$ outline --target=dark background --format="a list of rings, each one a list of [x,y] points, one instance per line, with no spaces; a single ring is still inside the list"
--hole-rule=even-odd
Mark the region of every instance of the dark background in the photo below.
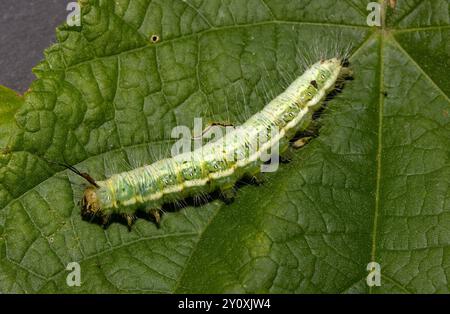
[[[0,84],[22,93],[27,90],[30,84],[35,78],[31,70],[36,65],[44,58],[43,51],[56,41],[55,34],[55,28],[66,21],[66,18],[70,11],[66,11],[67,4],[72,1],[66,0],[0,0]]]

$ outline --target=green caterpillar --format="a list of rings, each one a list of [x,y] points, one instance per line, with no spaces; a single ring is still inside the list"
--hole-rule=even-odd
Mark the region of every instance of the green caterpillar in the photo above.
[[[215,142],[207,144],[191,152],[186,152],[171,158],[163,159],[151,164],[126,172],[115,174],[103,181],[95,181],[89,178],[92,185],[86,188],[81,203],[81,212],[83,216],[100,218],[103,224],[107,224],[112,214],[122,215],[130,228],[135,218],[134,214],[138,210],[143,210],[154,215],[159,223],[159,211],[164,203],[219,190],[225,193],[233,188],[234,184],[245,175],[254,175],[260,172],[263,162],[260,157],[264,152],[278,147],[280,154],[287,149],[289,142],[297,132],[307,128],[312,119],[312,115],[320,106],[326,95],[334,89],[338,80],[349,74],[349,70],[340,58],[319,61],[308,69],[299,77],[281,94],[274,99],[259,112],[252,116],[240,127],[227,134]],[[257,136],[264,132],[272,134],[263,139]]]

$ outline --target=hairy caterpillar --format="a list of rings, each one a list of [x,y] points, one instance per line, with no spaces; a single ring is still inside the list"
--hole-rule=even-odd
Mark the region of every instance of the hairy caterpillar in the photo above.
[[[321,60],[310,67],[304,74],[299,77],[282,93],[265,106],[262,110],[251,117],[239,128],[227,134],[216,142],[210,143],[191,152],[186,152],[171,158],[166,158],[133,170],[116,174],[103,181],[95,181],[86,174],[78,173],[92,184],[85,189],[81,204],[81,212],[84,217],[99,218],[105,226],[113,213],[123,216],[130,227],[135,219],[134,213],[139,209],[152,214],[158,223],[161,206],[165,203],[188,197],[219,190],[224,193],[231,190],[237,181],[245,175],[254,175],[260,172],[260,167],[263,163],[260,157],[266,151],[278,147],[280,153],[285,151],[291,138],[298,132],[306,129],[312,119],[312,115],[320,106],[326,95],[333,90],[339,79],[348,75],[350,71],[342,59],[334,58],[326,60]],[[262,140],[258,135],[265,132],[271,134]]]

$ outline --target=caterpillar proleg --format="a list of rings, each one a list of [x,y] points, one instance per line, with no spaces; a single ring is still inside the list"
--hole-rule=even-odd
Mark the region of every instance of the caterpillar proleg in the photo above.
[[[164,203],[219,190],[225,193],[234,187],[236,182],[245,175],[255,175],[261,171],[261,165],[265,162],[261,158],[263,152],[277,148],[281,154],[287,149],[290,140],[298,132],[307,128],[312,119],[312,114],[319,108],[326,95],[334,89],[339,79],[348,75],[350,71],[341,59],[334,58],[326,60],[321,60],[310,67],[283,92],[267,104],[263,109],[252,116],[240,127],[228,133],[218,140],[191,151],[125,172],[115,174],[103,181],[97,181],[85,189],[81,204],[81,212],[83,216],[100,218],[105,225],[113,213],[122,215],[131,227],[137,210],[142,210],[152,214],[159,222],[159,211]],[[263,133],[271,134],[263,138],[258,135]]]

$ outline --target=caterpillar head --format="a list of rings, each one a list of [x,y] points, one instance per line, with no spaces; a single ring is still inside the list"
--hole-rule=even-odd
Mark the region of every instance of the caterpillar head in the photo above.
[[[81,203],[81,212],[82,216],[87,217],[91,217],[98,216],[101,211],[99,200],[97,194],[97,188],[93,186],[90,186],[85,189]]]

